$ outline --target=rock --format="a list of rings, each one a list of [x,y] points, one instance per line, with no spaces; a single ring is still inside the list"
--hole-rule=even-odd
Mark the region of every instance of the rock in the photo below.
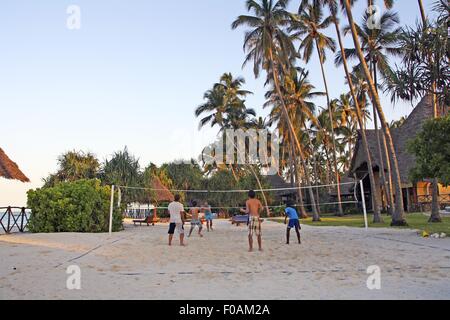
[[[441,233],[440,236],[441,240],[442,239],[447,237],[446,233]]]

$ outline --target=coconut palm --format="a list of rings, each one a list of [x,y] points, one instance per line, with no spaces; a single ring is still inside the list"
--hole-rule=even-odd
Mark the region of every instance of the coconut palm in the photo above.
[[[291,37],[286,33],[284,29],[289,23],[291,16],[287,10],[288,0],[280,0],[276,1],[272,0],[246,0],[247,11],[252,12],[254,15],[240,15],[232,24],[232,30],[245,25],[251,29],[245,33],[244,49],[247,53],[244,66],[249,62],[253,62],[253,70],[256,78],[258,77],[261,69],[265,70],[268,76],[268,81],[273,83],[281,104],[281,108],[291,136],[292,137],[303,165],[306,166],[302,148],[297,136],[293,125],[290,120],[286,104],[283,97],[280,82],[285,77],[286,73],[291,67],[292,58],[297,55]],[[308,185],[311,185],[310,175],[305,166],[305,175]],[[312,189],[308,189],[312,200],[314,196]],[[314,214],[317,216],[316,206],[312,206]]]
[[[317,53],[320,62],[327,100],[327,106],[329,110],[331,122],[333,122],[332,113],[330,109],[330,98],[324,64],[326,57],[326,49],[330,50],[334,52],[336,49],[336,45],[333,39],[320,32],[328,27],[332,22],[331,17],[324,18],[323,7],[318,1],[314,1],[312,4],[300,5],[299,10],[297,15],[293,15],[293,17],[290,29],[293,33],[294,38],[301,40],[299,49],[302,53],[303,59],[307,64],[310,60],[315,49]],[[337,185],[338,203],[338,215],[343,216],[343,211],[341,202],[340,175],[337,166],[336,147],[334,129],[332,125],[331,131],[333,147],[333,160],[335,177],[335,181]]]
[[[361,64],[361,67],[365,77],[368,82],[370,91],[370,96],[372,100],[372,104],[376,107],[377,111],[382,123],[382,128],[386,138],[389,151],[389,159],[393,166],[393,180],[395,187],[396,198],[395,205],[395,210],[392,216],[392,225],[406,225],[404,214],[403,199],[401,185],[401,181],[398,164],[398,161],[392,138],[381,104],[377,89],[373,78],[366,61],[366,58],[362,49],[356,25],[354,20],[350,2],[350,0],[344,0],[345,9],[357,55]]]
[[[418,23],[415,28],[403,28],[400,38],[401,47],[404,54],[401,65],[386,81],[386,91],[391,92],[391,100],[403,99],[402,100],[412,101],[418,98],[422,98],[427,95],[431,95],[434,113],[434,117],[438,118],[441,113],[445,115],[445,110],[440,110],[438,104],[446,108],[449,100],[448,87],[450,86],[449,61],[449,56],[447,51],[448,35],[446,25],[438,22],[429,22],[426,18],[422,24]],[[439,216],[438,189],[438,179],[433,180],[433,207],[431,221],[441,221]]]
[[[393,72],[389,65],[388,55],[400,56],[401,52],[398,41],[401,29],[396,26],[399,22],[399,18],[397,14],[390,11],[385,11],[380,18],[380,29],[376,28],[372,28],[368,22],[371,18],[371,12],[365,12],[361,26],[356,26],[360,40],[362,45],[362,49],[366,56],[366,60],[372,73],[376,89],[377,91],[379,86],[378,79],[378,73],[385,79]],[[387,196],[388,203],[392,204],[393,194],[390,186],[392,180],[391,167],[390,162],[386,160],[387,177],[385,171],[384,161],[380,161],[380,168],[383,188]],[[378,147],[379,159],[388,158],[387,152],[387,148],[383,148],[386,143],[385,141],[386,137],[380,134],[377,114],[375,106],[373,106],[374,117],[373,117]],[[335,61],[338,65],[342,63],[342,52],[344,52],[350,58],[357,59],[355,48],[351,48],[340,52],[336,56]],[[350,31],[349,27],[345,27],[343,32],[347,33]],[[356,68],[361,70],[361,63]],[[392,205],[388,206],[392,209]]]
[[[314,115],[315,109],[315,104],[311,101],[316,97],[321,96],[325,93],[313,91],[314,87],[308,80],[309,73],[301,68],[293,68],[289,77],[285,77],[284,85],[282,86],[283,96],[288,106],[289,115],[292,122],[298,124],[296,127],[296,133],[300,141],[302,141],[301,137],[310,143],[308,133],[302,130],[302,128],[306,129],[307,122],[317,122]],[[266,107],[271,106],[270,121],[273,123],[278,123],[278,127],[280,134],[285,140],[289,144],[292,140],[281,112],[281,104],[274,88],[266,93],[267,101],[264,106]],[[294,150],[290,149],[289,156],[293,158],[291,162],[293,169],[293,174],[296,181],[301,181]],[[299,188],[298,198],[302,204],[303,198],[302,192]],[[301,144],[306,154],[305,142]]]
[[[355,105],[358,122],[361,132],[363,146],[367,156],[368,162],[368,166],[372,168],[372,161],[368,146],[367,137],[365,131],[365,122],[366,116],[362,113],[365,113],[366,99],[366,93],[362,90],[360,91],[356,88],[364,88],[361,78],[355,78],[351,76],[347,62],[342,39],[339,23],[340,23],[338,18],[339,4],[344,8],[343,0],[338,1],[336,0],[313,0],[313,1],[329,8],[332,20],[335,26],[337,37],[341,52],[343,52],[342,62],[352,97]],[[381,216],[379,210],[377,197],[373,196],[374,212],[374,222],[381,222]],[[369,170],[369,179],[372,190],[375,190],[376,186],[375,180],[373,172]],[[301,6],[305,7],[311,0],[302,0]],[[393,0],[384,2],[387,7],[391,7]],[[349,5],[353,5],[356,0],[351,0]],[[357,85],[354,89],[353,83]],[[371,3],[367,4],[371,6]]]
[[[206,102],[198,107],[195,111],[196,118],[204,114],[209,114],[200,120],[199,129],[210,123],[211,127],[219,126],[221,131],[226,128],[242,128],[247,126],[249,122],[248,116],[256,116],[256,112],[252,109],[246,107],[244,98],[248,95],[253,93],[249,91],[243,90],[242,87],[245,83],[245,79],[240,77],[235,79],[230,73],[226,73],[220,78],[220,82],[214,84],[213,88],[205,93],[204,98]]]

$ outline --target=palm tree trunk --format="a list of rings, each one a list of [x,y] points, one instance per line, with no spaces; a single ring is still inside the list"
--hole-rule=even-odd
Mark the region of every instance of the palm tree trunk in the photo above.
[[[429,222],[438,223],[442,222],[442,218],[440,214],[439,197],[439,188],[438,179],[434,178],[432,184],[432,211],[431,216]]]
[[[326,160],[326,165],[327,169],[326,174],[326,181],[328,192],[329,193],[331,193],[331,188],[330,186],[332,182],[330,177],[330,173],[332,170],[332,168],[328,150],[327,148],[327,144],[324,145],[324,149]]]
[[[378,118],[377,111],[375,105],[373,105],[373,112],[374,128],[376,137],[378,154],[380,163],[380,169],[382,184],[382,193],[385,197],[387,201],[387,207],[392,207],[389,199],[387,185],[386,170],[385,172],[384,159],[382,150],[380,132],[378,124]],[[377,73],[376,63],[374,59],[370,59],[370,68],[372,72],[376,91],[378,92]],[[383,209],[386,209],[383,202]]]
[[[387,163],[387,168],[388,176],[387,174],[388,179],[385,184],[386,185],[387,195],[387,199],[389,207],[389,211],[388,212],[391,216],[393,213],[393,207],[394,197],[392,185],[392,173],[391,166],[389,158],[388,153],[387,143],[385,135],[383,133],[383,148],[385,157],[386,165]]]
[[[329,93],[328,86],[325,73],[323,59],[318,42],[317,40],[315,40],[317,52],[318,52],[322,75],[325,87],[326,95],[331,127],[332,140],[333,146],[333,157],[335,177],[337,189],[338,205],[338,212],[337,216],[344,216],[342,205],[341,194],[340,175],[338,169],[336,153],[337,152],[336,148],[336,144],[334,128],[333,114],[331,106]]]
[[[259,190],[263,190],[263,187],[259,178],[256,172],[251,164],[250,163],[249,167],[252,172],[254,176],[257,181],[258,187],[261,189]],[[270,211],[268,204],[267,198],[266,197],[264,191],[262,191],[263,200],[265,205],[267,216],[269,217],[271,216]]]
[[[311,137],[306,126],[306,123],[304,123],[304,128],[306,133],[307,131],[308,141],[312,152],[313,162],[313,167],[315,179],[315,181],[314,185],[317,186],[319,185],[319,179],[317,167],[317,159],[314,153],[314,145],[313,145]],[[316,203],[319,214],[321,213],[321,209],[319,203],[320,201],[319,188],[316,187]]]
[[[309,186],[309,193],[312,204],[313,214],[313,221],[316,222],[320,221],[320,217],[318,213],[316,208],[314,194],[312,189],[310,175],[307,167],[306,166],[305,159],[303,155],[303,151],[291,121],[289,115],[279,83],[278,72],[275,63],[272,50],[269,48],[270,62],[272,70],[273,79],[276,90],[281,102],[283,113],[287,122],[289,129],[291,134],[294,139],[296,145],[299,152],[300,160],[304,169],[306,182]]]
[[[438,180],[434,178],[432,185],[432,211],[431,215],[430,222],[442,222],[442,219],[440,215],[439,209],[440,209],[438,192],[439,190]],[[432,81],[433,100],[433,104],[434,118],[439,118],[439,113],[436,92],[436,81]],[[427,20],[425,10],[423,5],[422,0],[418,0],[418,2],[421,14],[422,21],[425,26],[427,24]],[[431,57],[429,59],[431,65]]]
[[[398,162],[393,142],[393,140],[382,109],[380,100],[371,75],[363,54],[359,40],[349,0],[344,0],[347,16],[351,30],[354,44],[366,78],[368,82],[374,104],[377,108],[378,114],[382,123],[382,127],[387,139],[387,143],[391,153],[390,154],[391,162],[393,166],[394,181],[396,194],[395,208],[396,208],[392,218],[392,226],[403,226],[407,225],[404,215],[403,199],[401,185],[401,179],[399,171]]]
[[[421,15],[422,20],[425,25],[426,22],[426,16],[425,11],[422,0],[418,0],[419,7]]]
[[[299,173],[297,165],[297,161],[295,153],[295,151],[292,144],[291,143],[291,147],[289,148],[291,159],[291,164],[293,172],[292,176],[294,179],[298,187],[298,191],[297,196],[299,201],[300,207],[300,212],[302,217],[307,217],[306,211],[305,209],[303,196],[299,177]]]
[[[366,154],[367,158],[367,164],[369,173],[369,177],[372,193],[372,202],[374,205],[374,223],[381,223],[382,219],[379,208],[378,201],[375,194],[376,186],[371,156],[368,145],[364,122],[361,109],[359,103],[353,84],[353,83],[348,67],[346,55],[344,46],[342,40],[339,26],[337,18],[334,18],[335,27],[338,38],[338,40],[342,54],[344,68],[350,90],[355,105],[357,118],[360,129],[364,150]]]

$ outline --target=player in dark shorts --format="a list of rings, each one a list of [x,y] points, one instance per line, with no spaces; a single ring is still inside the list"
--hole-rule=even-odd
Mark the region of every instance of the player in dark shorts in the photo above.
[[[289,217],[289,222],[288,224],[286,236],[287,240],[287,244],[289,244],[290,238],[290,232],[292,228],[295,228],[298,240],[298,243],[301,244],[301,239],[300,232],[301,228],[297,211],[291,201],[287,203],[287,207],[285,210],[285,224],[287,224],[287,220]]]

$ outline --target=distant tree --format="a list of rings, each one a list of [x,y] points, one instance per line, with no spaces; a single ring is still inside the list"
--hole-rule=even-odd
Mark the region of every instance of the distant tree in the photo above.
[[[123,151],[115,152],[110,160],[105,160],[101,170],[100,177],[103,184],[108,185],[135,187],[140,186],[142,181],[142,177],[140,170],[139,160],[133,155],[129,153],[129,152],[126,146]],[[122,193],[122,199],[124,203],[128,203],[139,200],[142,196],[143,191],[123,188]]]
[[[94,154],[88,152],[78,151],[69,151],[58,157],[58,168],[57,172],[44,179],[44,187],[52,187],[61,182],[71,182],[84,179],[93,179],[98,176],[100,164],[98,160]]]
[[[441,183],[446,186],[450,185],[450,116],[431,120],[426,122],[422,130],[415,139],[411,141],[408,147],[409,152],[415,155],[416,159],[416,164],[411,172],[411,176],[414,181],[425,179],[436,179]],[[431,222],[442,222],[439,212],[438,191],[438,186],[435,182],[433,185],[433,198]]]
[[[199,164],[195,160],[191,159],[189,163],[174,162],[163,164],[160,169],[170,180],[172,183],[172,188],[179,190],[198,190],[202,189],[203,183],[203,172]],[[182,192],[181,194],[184,200],[191,200],[197,196],[191,193]]]

